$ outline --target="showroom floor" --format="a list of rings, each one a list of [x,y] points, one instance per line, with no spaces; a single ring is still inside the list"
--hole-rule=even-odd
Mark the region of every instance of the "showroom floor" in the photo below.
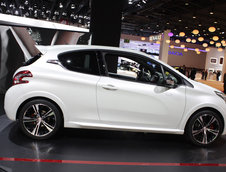
[[[64,129],[53,139],[42,141],[37,141],[29,139],[21,133],[16,122],[11,122],[3,113],[0,117],[0,172],[13,172],[11,171],[22,172],[26,171],[41,172],[50,171],[59,172],[63,171],[67,172],[71,171],[94,172],[94,171],[101,172],[140,171],[138,172],[149,171],[186,172],[195,171],[199,172],[203,171],[206,172],[210,171],[221,172],[226,171],[226,136],[224,136],[213,146],[206,148],[197,147],[189,144],[183,136],[176,135],[156,134],[125,132],[93,130],[69,129]],[[1,97],[0,105],[4,104]]]

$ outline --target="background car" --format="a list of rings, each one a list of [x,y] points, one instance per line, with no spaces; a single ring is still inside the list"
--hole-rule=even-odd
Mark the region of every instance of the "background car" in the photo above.
[[[143,53],[124,49],[110,47],[96,46],[62,46],[50,46],[45,54],[39,54],[25,63],[25,65],[16,71],[13,80],[14,84],[7,92],[5,96],[5,110],[8,117],[12,120],[18,120],[21,129],[28,136],[35,139],[46,139],[56,134],[60,127],[106,129],[177,134],[185,134],[190,141],[195,144],[205,146],[213,143],[218,139],[221,134],[226,134],[225,125],[226,106],[225,105],[224,94],[215,89],[189,79],[168,65]],[[135,64],[136,71],[122,65],[122,60]]]

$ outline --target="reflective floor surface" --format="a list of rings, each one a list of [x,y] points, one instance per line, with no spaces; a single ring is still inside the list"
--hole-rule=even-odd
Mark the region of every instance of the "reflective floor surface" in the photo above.
[[[24,172],[28,171],[37,172],[53,171],[54,172],[67,172],[71,171],[76,172],[131,172],[136,171],[141,172],[145,171],[184,172],[206,172],[210,171],[219,172],[226,172],[226,136],[222,137],[215,145],[207,148],[202,148],[194,146],[187,142],[184,136],[176,135],[141,133],[93,130],[69,129],[62,129],[58,135],[52,139],[43,141],[36,141],[28,138],[22,134],[18,128],[17,122],[12,122],[7,119],[5,115],[0,115],[0,172]]]

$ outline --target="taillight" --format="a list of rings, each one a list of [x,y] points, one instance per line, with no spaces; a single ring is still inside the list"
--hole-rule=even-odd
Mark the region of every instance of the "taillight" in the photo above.
[[[27,83],[30,81],[23,79],[27,77],[32,77],[33,76],[31,72],[27,70],[25,71],[21,71],[16,74],[13,79],[13,85]]]

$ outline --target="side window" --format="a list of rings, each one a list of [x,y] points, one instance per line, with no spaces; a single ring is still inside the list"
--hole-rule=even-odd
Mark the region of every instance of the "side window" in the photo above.
[[[148,83],[158,84],[162,84],[164,81],[160,65],[156,63],[151,60],[143,58],[136,58],[132,56],[125,56],[113,54],[106,54],[105,56],[105,60],[107,65],[108,73],[110,77],[114,77],[120,79],[139,82]]]
[[[82,52],[78,52],[74,51],[76,52],[70,52],[64,53],[59,55],[58,58],[63,66],[69,70],[77,72],[81,72],[82,73],[99,75],[99,69],[97,59],[96,57],[96,53],[91,51]]]

